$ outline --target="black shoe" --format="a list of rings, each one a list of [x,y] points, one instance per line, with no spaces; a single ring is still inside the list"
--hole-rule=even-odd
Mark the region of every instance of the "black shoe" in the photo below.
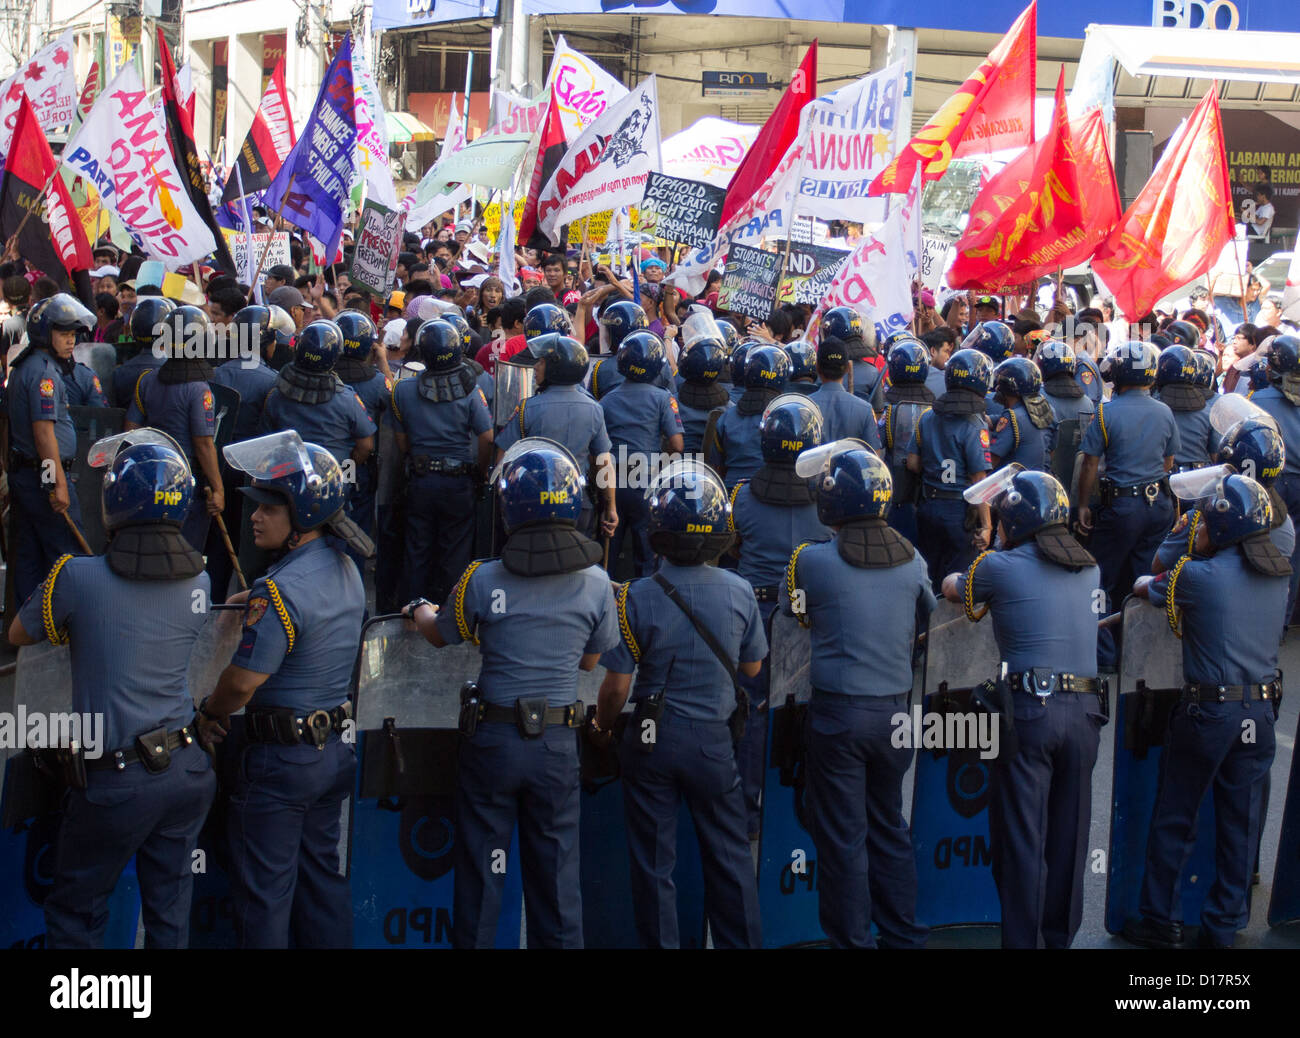
[[[1196,947],[1205,949],[1226,950],[1232,948],[1233,945],[1231,941],[1225,944],[1215,941],[1209,930],[1205,926],[1201,926],[1198,931],[1196,942]]]
[[[1164,924],[1146,917],[1127,920],[1120,935],[1131,944],[1149,948],[1168,949],[1181,947],[1183,943],[1183,930],[1181,922]]]

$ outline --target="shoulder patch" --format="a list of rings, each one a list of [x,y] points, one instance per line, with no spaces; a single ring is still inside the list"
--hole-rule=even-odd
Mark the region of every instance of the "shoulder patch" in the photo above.
[[[55,387],[52,379],[46,378],[40,381],[39,386],[39,391],[41,396],[49,398],[53,398],[55,391]]]
[[[483,387],[476,387],[476,390],[482,403],[486,407],[488,406],[488,402],[486,398],[486,395],[482,388]]]
[[[269,599],[261,596],[249,598],[247,603],[244,621],[244,627],[255,627],[265,614],[269,606]]]
[[[354,392],[354,398],[363,411],[366,410],[364,402],[358,393]]]
[[[981,444],[984,448],[988,448],[990,445],[990,435],[988,429],[981,429],[979,435]],[[1003,423],[1005,423],[1005,419],[1003,419]]]
[[[995,432],[1000,433],[1006,428],[1009,423],[1008,417],[1004,413],[999,419],[995,427]]]
[[[92,384],[95,391],[102,394],[102,387],[100,381],[96,375],[92,375]]]
[[[1093,378],[1093,373],[1091,368],[1085,366],[1081,370],[1079,376],[1081,381],[1086,385],[1091,385]]]
[[[203,406],[205,410],[210,411],[214,409],[214,397],[212,392],[210,389],[204,391],[203,400]]]
[[[679,407],[678,402],[675,396],[670,395],[669,398],[670,407],[674,413],[679,413]]]
[[[391,391],[392,387],[392,381],[390,377],[384,375],[384,383],[386,391]]]

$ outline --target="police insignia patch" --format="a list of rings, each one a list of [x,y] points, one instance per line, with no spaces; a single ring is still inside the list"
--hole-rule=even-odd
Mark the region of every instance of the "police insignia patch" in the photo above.
[[[269,599],[259,596],[248,599],[244,623],[245,627],[253,627],[261,620],[269,606]]]
[[[999,433],[1007,427],[1008,423],[1008,418],[1004,414],[998,421],[994,431]]]
[[[990,445],[990,436],[987,429],[982,429],[980,432],[980,438],[981,444],[984,448],[988,448]],[[1005,417],[1002,421],[1005,423]]]
[[[1090,369],[1085,367],[1080,373],[1080,377],[1085,385],[1090,385],[1093,380],[1093,373]]]
[[[356,393],[354,393],[354,397],[359,405],[364,412],[365,409],[365,405],[361,397]]]
[[[386,391],[391,392],[392,388],[392,380],[388,377],[386,375],[384,379]]]
[[[679,413],[679,406],[677,401],[675,397],[670,396],[670,406],[674,413]]]
[[[53,397],[55,389],[53,379],[42,379],[39,384],[39,391],[42,397]]]
[[[211,411],[214,406],[214,398],[211,390],[204,391],[203,402],[203,406],[206,411]]]
[[[98,393],[102,393],[102,387],[100,381],[97,376],[92,376],[92,383],[94,390]]]

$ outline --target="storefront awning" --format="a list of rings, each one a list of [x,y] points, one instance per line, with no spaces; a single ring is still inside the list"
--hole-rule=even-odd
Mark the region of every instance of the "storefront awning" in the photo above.
[[[1095,48],[1113,56],[1130,76],[1157,76],[1244,81],[1266,83],[1300,84],[1300,51],[1297,47],[1297,35],[1284,33],[1136,27],[1107,25],[1090,25],[1084,51]]]
[[[437,138],[436,132],[412,114],[398,111],[385,113],[385,127],[390,144],[405,144],[409,142],[431,141]]]

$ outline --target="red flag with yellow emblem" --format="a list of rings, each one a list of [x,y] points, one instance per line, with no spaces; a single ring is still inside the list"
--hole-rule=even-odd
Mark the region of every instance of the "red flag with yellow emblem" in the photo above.
[[[1034,100],[1036,88],[1036,0],[1023,12],[997,47],[898,154],[896,158],[871,184],[868,194],[904,193],[911,187],[916,169],[920,166],[923,183],[942,177],[953,157],[1032,145],[1034,138]]]
[[[1131,322],[1145,316],[1161,298],[1207,272],[1234,235],[1232,198],[1216,83],[1199,103],[1176,140],[1171,141],[1148,182],[1093,258],[1094,268],[1114,294],[1117,305]]]

